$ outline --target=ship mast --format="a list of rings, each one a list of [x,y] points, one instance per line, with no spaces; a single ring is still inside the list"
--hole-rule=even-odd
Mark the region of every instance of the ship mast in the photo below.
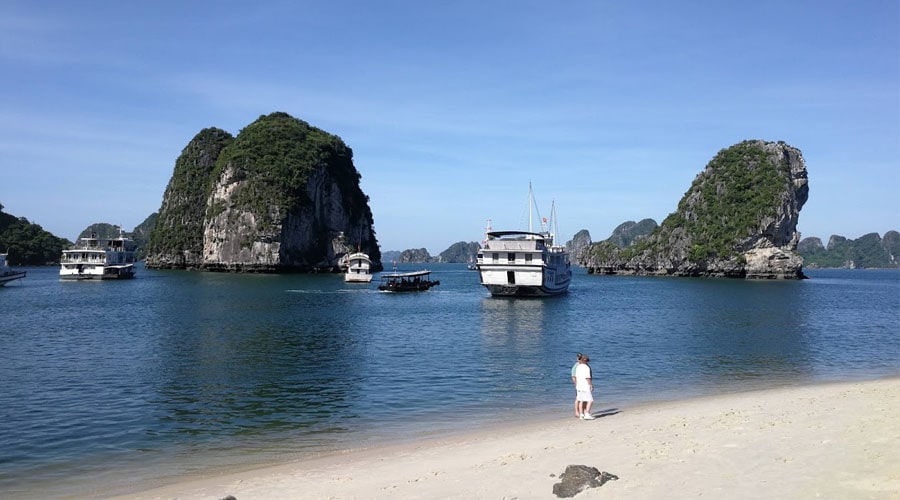
[[[558,225],[556,212],[555,207],[555,198],[551,203],[551,208],[550,219],[552,227],[551,240],[551,245],[555,245],[555,240],[558,234]]]
[[[533,232],[533,225],[532,218],[534,202],[534,198],[531,181],[529,183],[528,208],[528,222],[529,220],[528,228],[529,232]]]

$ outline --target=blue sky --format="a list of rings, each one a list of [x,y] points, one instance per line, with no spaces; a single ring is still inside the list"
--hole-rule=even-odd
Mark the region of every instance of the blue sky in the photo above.
[[[673,2],[647,1],[347,2],[342,0],[265,2],[54,2],[6,0],[0,6],[0,202],[8,213],[24,217],[69,240],[92,222],[109,222],[131,229],[159,208],[177,156],[199,130],[213,125],[235,134],[261,115],[281,110],[340,137],[350,146],[373,212],[382,251],[424,247],[435,256],[456,241],[480,241],[488,218],[494,229],[520,229],[527,224],[527,183],[532,182],[543,217],[555,201],[562,241],[587,228],[594,240],[604,239],[622,221],[665,218],[716,151],[746,139],[782,140],[802,150],[810,178],[810,198],[799,217],[802,237],[858,236],[900,228],[900,1],[846,1]]]

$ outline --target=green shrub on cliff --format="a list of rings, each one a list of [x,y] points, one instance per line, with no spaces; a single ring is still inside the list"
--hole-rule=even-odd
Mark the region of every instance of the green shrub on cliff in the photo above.
[[[212,127],[204,129],[196,135],[177,158],[173,174],[168,184],[161,208],[149,234],[147,245],[148,253],[172,252],[201,254],[203,245],[203,226],[205,207],[212,185],[211,174],[222,150],[235,139],[230,134],[222,129]]]
[[[693,236],[690,261],[699,262],[712,257],[731,257],[738,253],[737,244],[760,230],[759,220],[775,217],[785,185],[790,177],[789,165],[785,163],[776,164],[770,161],[766,152],[758,141],[746,141],[722,150],[709,162],[706,168],[693,182],[691,187],[679,203],[677,212],[670,215],[660,225],[670,231],[680,227]]]
[[[304,206],[312,203],[306,192],[307,182],[316,169],[328,167],[340,186],[344,205],[350,213],[355,213],[368,200],[358,200],[351,196],[361,177],[352,164],[352,150],[338,137],[310,125],[285,113],[277,112],[262,116],[242,130],[231,144],[222,151],[212,174],[212,178],[218,178],[226,167],[233,167],[236,178],[248,180],[247,184],[237,197],[236,203],[257,214],[270,214],[273,210],[283,214],[299,205]]]

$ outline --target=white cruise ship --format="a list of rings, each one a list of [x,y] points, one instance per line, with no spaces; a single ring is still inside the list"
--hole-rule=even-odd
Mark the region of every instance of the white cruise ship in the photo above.
[[[488,227],[485,240],[477,257],[477,267],[479,271],[481,284],[486,287],[492,296],[537,297],[553,296],[567,293],[572,274],[569,256],[564,246],[555,244],[553,232],[549,231],[550,224],[545,223],[546,219],[542,219],[542,227],[540,231],[508,231],[493,231]],[[533,194],[529,186],[529,213],[533,204]],[[555,223],[555,205],[551,210],[551,224]],[[529,214],[529,226],[531,226],[531,218]]]
[[[78,243],[73,247],[62,251],[60,270],[60,278],[66,280],[81,280],[96,279],[100,280],[117,279],[128,279],[134,277],[135,247],[134,241],[120,234],[118,238],[100,239],[94,236],[80,238]]]

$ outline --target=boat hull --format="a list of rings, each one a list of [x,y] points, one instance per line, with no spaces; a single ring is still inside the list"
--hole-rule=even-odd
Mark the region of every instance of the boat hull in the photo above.
[[[427,291],[432,287],[440,284],[440,281],[425,281],[415,284],[387,284],[379,285],[378,289],[382,291],[399,293],[400,292],[412,292]]]
[[[26,272],[22,272],[7,272],[0,275],[0,286],[4,286],[5,284],[13,281],[19,279],[26,277]]]
[[[499,284],[484,284],[485,288],[489,291],[492,296],[505,297],[545,297],[561,295],[567,293],[569,284],[568,280],[566,283],[553,286],[533,286],[521,285]]]
[[[80,269],[76,266],[72,268],[66,267],[62,268],[60,272],[60,279],[65,280],[114,280],[131,279],[135,276],[133,266],[108,266],[94,265],[92,266],[82,266]]]
[[[489,291],[492,296],[519,297],[545,297],[566,294],[571,280],[567,277],[562,280],[545,280],[536,284],[526,284],[522,283],[521,273],[517,283],[504,282],[490,281],[484,281],[485,277],[484,271],[482,272],[483,286]]]

